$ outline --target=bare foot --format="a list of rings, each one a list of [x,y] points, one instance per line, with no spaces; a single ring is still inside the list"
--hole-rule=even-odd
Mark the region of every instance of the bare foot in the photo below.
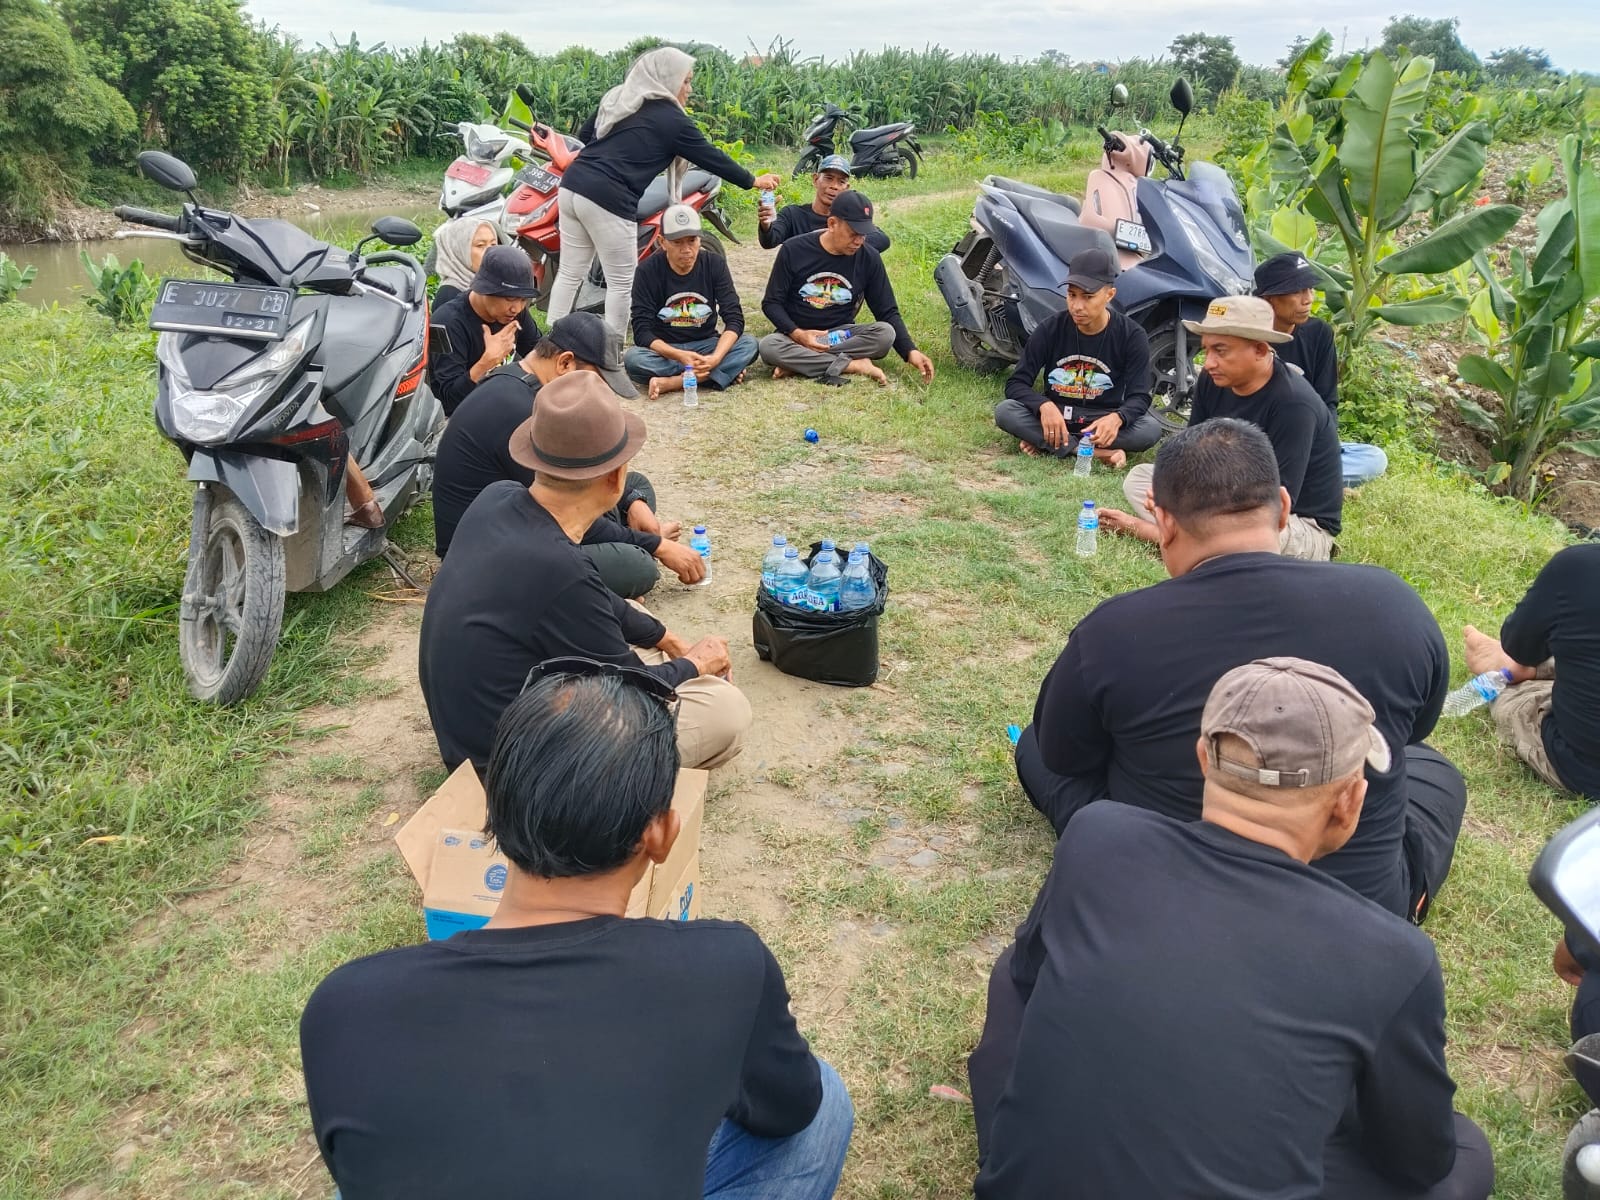
[[[1019,450],[1025,455],[1032,457],[1041,457],[1041,451],[1033,445],[1025,441],[1019,440],[1018,445]]]
[[[648,391],[649,399],[654,400],[659,399],[665,393],[682,391],[682,377],[680,376],[655,377],[650,380]]]
[[[1127,459],[1127,455],[1125,451],[1118,449],[1110,450],[1096,450],[1093,457],[1106,464],[1110,469],[1119,470],[1125,466]]]
[[[864,375],[873,380],[881,387],[888,385],[888,379],[885,373],[874,363],[869,359],[853,359],[842,373]]]
[[[746,371],[741,371],[732,382],[735,384],[740,384],[745,383],[748,372]]]
[[[1463,627],[1465,658],[1469,670],[1474,675],[1497,669],[1515,669],[1519,666],[1505,653],[1499,641],[1480,631],[1470,624]]]
[[[777,380],[788,378],[794,375],[794,371],[781,367],[773,367],[772,379]]]

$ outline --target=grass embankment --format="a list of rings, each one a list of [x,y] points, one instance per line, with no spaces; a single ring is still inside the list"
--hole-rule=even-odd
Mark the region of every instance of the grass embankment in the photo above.
[[[159,1196],[324,1196],[300,1094],[294,1022],[317,978],[342,958],[421,937],[413,890],[395,857],[357,859],[342,852],[352,828],[382,817],[374,764],[334,756],[303,763],[278,783],[304,796],[309,835],[298,875],[337,893],[346,920],[310,941],[284,936],[294,914],[247,902],[220,915],[174,905],[211,886],[257,812],[263,768],[306,705],[360,695],[359,659],[345,636],[370,610],[359,585],[291,602],[291,620],[270,676],[254,701],[228,713],[194,706],[184,696],[173,632],[188,517],[179,461],[149,426],[149,342],[81,313],[42,313],[0,308],[0,417],[12,433],[0,453],[0,610],[6,613],[0,651],[0,871],[0,1029],[4,1029],[0,1194]],[[930,388],[899,374],[888,391],[757,382],[698,411],[687,471],[721,530],[849,528],[891,565],[894,596],[884,626],[885,687],[830,696],[826,714],[842,750],[823,771],[810,762],[772,769],[799,804],[846,791],[861,820],[764,828],[755,855],[783,893],[758,924],[782,958],[803,1011],[837,988],[808,1032],[854,1087],[860,1120],[842,1194],[853,1197],[957,1197],[969,1190],[974,1148],[968,1111],[926,1098],[930,1083],[964,1083],[964,1061],[981,1023],[985,972],[1030,902],[1052,847],[1015,784],[1002,727],[1029,714],[1038,684],[1076,620],[1101,599],[1163,577],[1148,548],[1108,539],[1087,563],[1069,553],[1079,501],[1121,502],[1116,477],[1097,474],[1084,488],[1055,463],[1024,460],[990,422],[999,385],[955,369],[944,342],[947,320],[929,270],[965,225],[975,167],[936,160],[919,182],[873,186],[896,246],[889,257],[906,317],[941,372]],[[1560,1140],[1578,1102],[1557,1068],[1568,996],[1547,968],[1555,927],[1526,890],[1524,873],[1539,845],[1577,810],[1523,771],[1479,716],[1442,728],[1436,742],[1465,770],[1473,798],[1454,871],[1428,922],[1446,967],[1452,1059],[1464,1109],[1485,1124],[1500,1156],[1500,1195],[1523,1200],[1555,1194]],[[1530,517],[1416,455],[1397,452],[1392,472],[1348,505],[1342,555],[1397,570],[1429,601],[1457,654],[1460,623],[1496,624],[1564,536],[1552,521]],[[914,874],[873,864],[888,833],[908,829],[945,847],[937,868]],[[823,965],[844,927],[873,930],[856,971],[832,980]],[[735,632],[749,605],[730,591],[717,602],[722,629]],[[1082,180],[1082,161],[1061,170],[1015,169],[1057,187]],[[807,423],[823,435],[816,449],[797,436]],[[334,800],[329,779],[354,782]]]

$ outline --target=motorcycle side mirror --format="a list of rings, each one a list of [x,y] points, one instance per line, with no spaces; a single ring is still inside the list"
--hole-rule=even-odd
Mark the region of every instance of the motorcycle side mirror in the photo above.
[[[1566,927],[1570,948],[1577,952],[1600,952],[1600,814],[1591,812],[1579,818],[1558,832],[1539,854],[1529,874],[1529,883],[1536,896]]]
[[[375,220],[370,227],[373,235],[392,246],[399,247],[412,246],[422,239],[421,230],[411,221],[396,216],[384,216]]]
[[[1130,98],[1128,90],[1125,85],[1118,83],[1112,88],[1111,101],[1112,107],[1121,107],[1128,104]]]
[[[529,107],[530,111],[535,108],[537,98],[530,86],[518,83],[514,89],[515,93],[520,100]]]
[[[1194,105],[1194,94],[1188,81],[1180,76],[1173,85],[1170,92],[1169,97],[1173,107],[1185,117],[1192,112]]]
[[[183,161],[172,155],[161,151],[147,150],[138,154],[137,163],[141,173],[161,187],[176,192],[190,193],[197,185],[197,179],[193,170]]]

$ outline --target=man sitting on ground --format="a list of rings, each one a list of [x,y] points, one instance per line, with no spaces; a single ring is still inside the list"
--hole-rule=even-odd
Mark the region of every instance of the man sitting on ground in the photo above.
[[[744,379],[745,370],[757,356],[756,340],[745,332],[744,312],[724,256],[702,252],[700,216],[693,207],[679,204],[664,211],[658,237],[659,252],[647,258],[637,269],[632,296],[632,316],[635,345],[623,356],[628,374],[634,382],[647,387],[650,400],[682,389],[684,369],[694,369],[702,386],[723,390]],[[717,330],[719,311],[724,329]]]
[[[531,487],[508,480],[486,486],[463,517],[426,599],[419,645],[420,683],[444,764],[451,769],[468,759],[483,775],[496,721],[519,692],[530,669],[548,658],[575,655],[647,671],[678,692],[678,737],[685,765],[709,769],[738,755],[752,718],[748,701],[728,680],[731,669],[726,639],[709,636],[691,645],[645,611],[609,591],[579,544],[597,519],[616,506],[623,494],[628,465],[646,439],[643,419],[623,411],[613,391],[595,374],[575,370],[542,387],[531,417],[511,437],[511,458],[536,473]]]
[[[1184,322],[1187,329],[1201,337],[1205,353],[1204,370],[1194,384],[1190,420],[1191,427],[1213,418],[1228,417],[1252,422],[1265,431],[1276,455],[1281,483],[1290,496],[1290,516],[1280,536],[1280,551],[1289,557],[1318,561],[1329,560],[1342,520],[1343,486],[1339,444],[1334,417],[1305,378],[1274,355],[1273,346],[1288,342],[1290,335],[1274,330],[1271,306],[1257,297],[1229,297],[1213,301],[1203,322]],[[1131,514],[1108,508],[1101,513],[1101,526],[1153,542],[1158,538],[1147,504],[1152,467],[1143,463],[1130,471],[1123,490],[1133,510]]]
[[[1422,599],[1398,576],[1375,566],[1291,561],[1276,549],[1289,509],[1270,442],[1258,427],[1242,421],[1218,418],[1184,430],[1162,443],[1154,470],[1155,526],[1169,580],[1106,600],[1079,622],[1041,688],[1033,720],[1019,741],[1015,762],[1024,789],[1059,835],[1082,807],[1102,797],[1188,821],[1198,818],[1201,780],[1191,751],[1206,697],[1223,672],[1263,655],[1300,657],[1335,668],[1372,704],[1394,760],[1388,769],[1374,772],[1361,823],[1347,846],[1318,863],[1319,867],[1390,911],[1419,921],[1448,873],[1467,798],[1464,780],[1449,760],[1423,743],[1440,715],[1449,684],[1449,656],[1438,624]]]
[[[535,471],[511,458],[511,436],[530,417],[540,386],[577,369],[597,373],[614,386],[621,369],[605,360],[613,350],[602,319],[595,313],[578,312],[556,321],[527,357],[492,372],[476,387],[447,424],[438,449],[432,495],[437,556],[443,560],[463,514],[484,489],[498,480],[513,480],[525,488],[532,484]],[[644,474],[629,471],[624,494],[616,509],[600,517],[583,537],[583,550],[594,562],[604,582],[613,591],[630,600],[646,593],[656,584],[658,560],[687,584],[704,578],[704,560],[691,549],[675,542],[681,524],[658,521],[654,488]]]
[[[1291,340],[1279,346],[1277,352],[1282,360],[1300,369],[1337,419],[1339,371],[1332,328],[1325,320],[1310,316],[1319,276],[1304,256],[1288,251],[1265,260],[1255,271],[1255,295],[1267,300],[1274,313],[1274,329],[1291,335]],[[1380,447],[1363,443],[1341,442],[1342,471],[1345,487],[1357,487],[1386,473],[1388,457]]]
[[[436,338],[430,368],[433,390],[449,416],[483,378],[513,355],[525,358],[538,342],[539,330],[528,310],[529,299],[538,294],[531,263],[521,250],[512,246],[492,246],[485,251],[468,293],[445,303],[433,312],[430,325],[443,328],[443,345]]]
[[[872,205],[860,192],[846,191],[835,197],[826,227],[820,232],[791,237],[779,247],[761,307],[777,331],[760,340],[760,358],[774,369],[775,379],[793,374],[839,385],[844,374],[861,374],[884,386],[888,379],[875,362],[893,348],[929,382],[935,376],[932,362],[915,345],[900,315],[895,295],[877,250],[865,244],[874,230]],[[876,320],[870,324],[854,323],[864,301]],[[830,345],[828,335],[833,330],[848,337],[837,345]]]
[[[656,692],[656,679],[626,668],[611,675],[545,675],[510,706],[500,724],[486,776],[487,830],[510,865],[498,910],[485,928],[356,960],[333,971],[312,994],[300,1023],[303,1067],[315,1139],[343,1198],[543,1196],[608,1200],[774,1196],[821,1200],[834,1195],[854,1119],[848,1095],[836,1072],[815,1057],[794,1023],[782,971],[757,934],[737,921],[625,919],[629,895],[651,864],[664,862],[679,831],[672,801],[679,763],[670,707]]]
[[[979,1145],[978,1200],[1215,1200],[1484,1200],[1493,1187],[1493,1157],[1481,1130],[1451,1108],[1454,1089],[1445,1061],[1445,997],[1439,964],[1429,937],[1306,865],[1346,844],[1359,823],[1369,773],[1388,770],[1390,749],[1361,693],[1330,668],[1295,658],[1270,658],[1229,670],[1210,691],[1187,751],[1202,780],[1198,823],[1102,802],[1085,808],[1056,847],[1054,865],[1026,922],[993,971],[983,1038],[968,1063]]]
[[[758,207],[758,241],[763,249],[775,249],[788,238],[807,233],[818,232],[825,229],[834,199],[851,185],[850,163],[843,155],[832,154],[823,158],[813,176],[814,198],[810,205],[786,205],[781,210],[762,202]],[[875,225],[866,242],[881,254],[891,247],[890,237]]]
[[[997,426],[1019,440],[1019,450],[1030,455],[1047,453],[1063,459],[1075,454],[1081,437],[1090,436],[1097,458],[1120,470],[1130,452],[1142,451],[1158,443],[1164,431],[1151,412],[1151,373],[1148,340],[1143,330],[1124,314],[1110,308],[1120,270],[1115,258],[1103,250],[1089,249],[1072,256],[1068,269],[1066,309],[1041,323],[1029,337],[1020,360],[1005,386],[1006,398],[993,411]],[[1041,371],[1045,373],[1045,393],[1034,390]]]

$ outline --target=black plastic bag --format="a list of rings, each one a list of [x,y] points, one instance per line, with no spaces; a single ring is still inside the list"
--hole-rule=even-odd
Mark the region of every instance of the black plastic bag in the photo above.
[[[786,606],[759,586],[753,621],[753,643],[758,656],[787,674],[835,686],[858,687],[874,684],[879,672],[878,623],[888,595],[887,568],[876,556],[869,554],[869,570],[878,594],[872,605],[860,610],[818,613]],[[806,561],[808,568],[821,546],[814,542]]]

